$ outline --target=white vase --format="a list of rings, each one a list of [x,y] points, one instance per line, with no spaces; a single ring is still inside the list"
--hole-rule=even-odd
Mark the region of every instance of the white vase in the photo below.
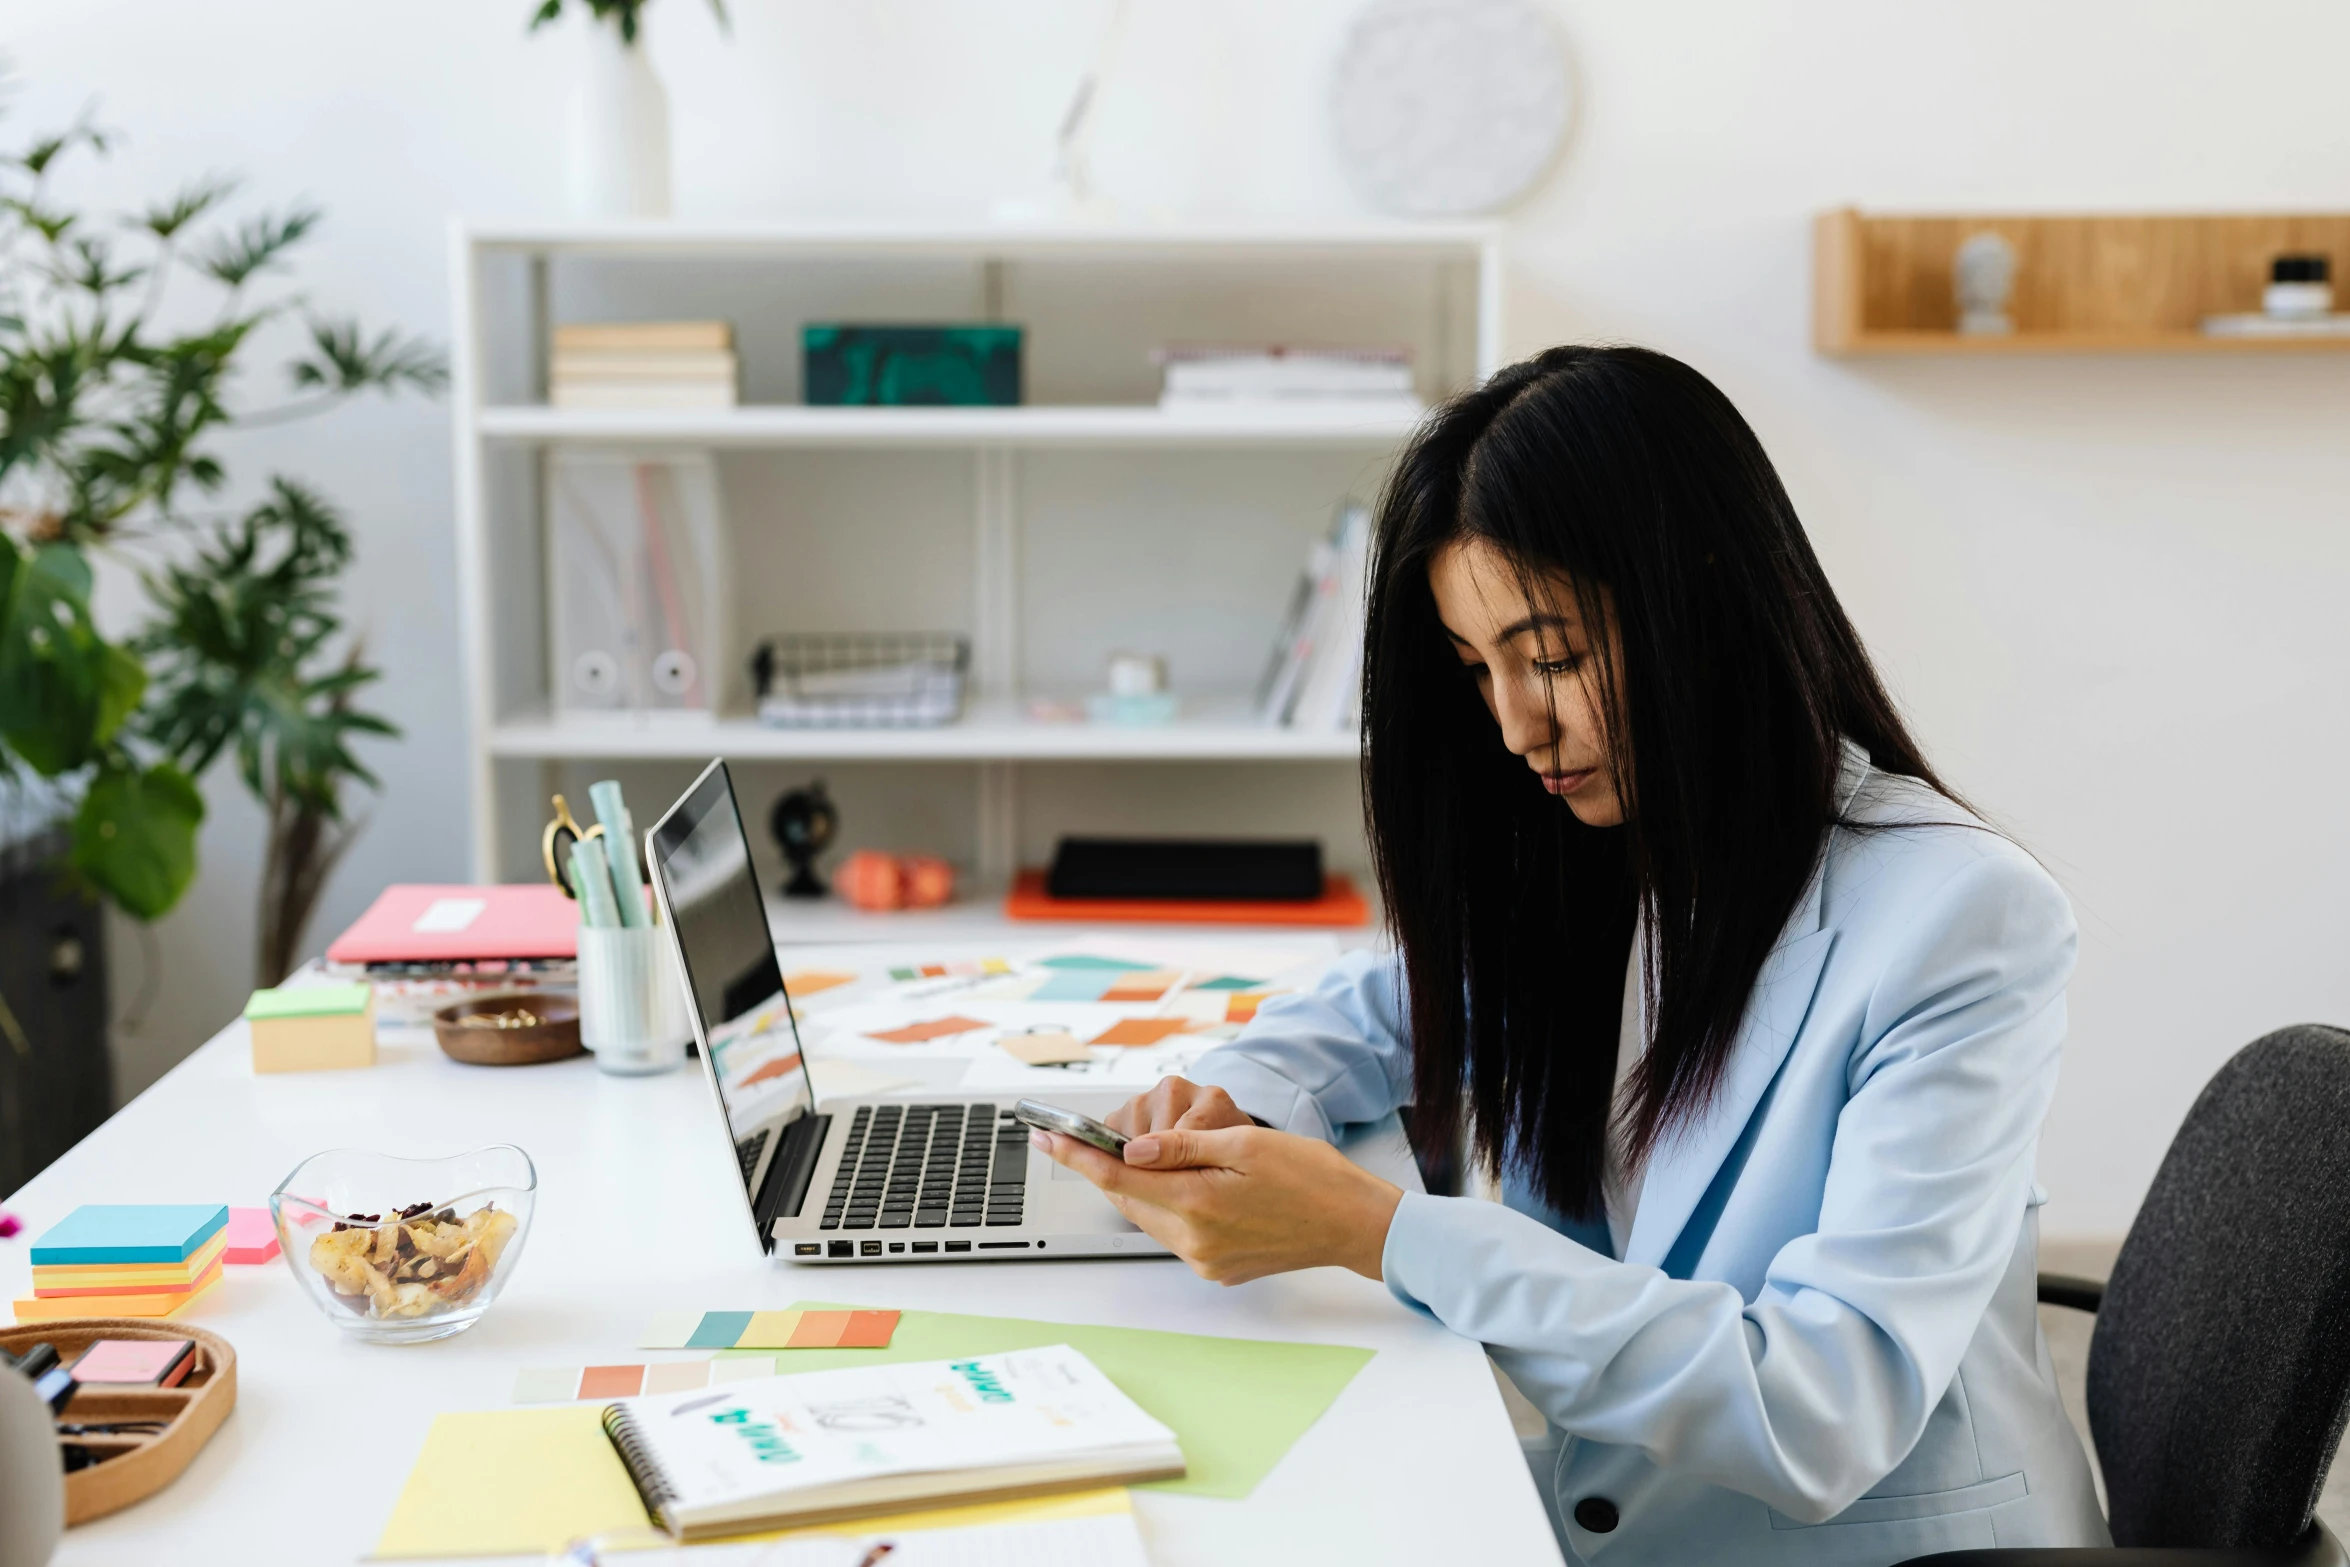
[[[623,43],[615,26],[592,21],[587,25],[572,103],[571,144],[571,190],[573,215],[584,218],[661,218],[670,212],[669,110],[667,96],[640,43]]]

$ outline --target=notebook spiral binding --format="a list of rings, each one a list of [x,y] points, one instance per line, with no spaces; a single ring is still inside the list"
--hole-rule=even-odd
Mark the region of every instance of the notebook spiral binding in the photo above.
[[[650,1517],[674,1537],[679,1534],[674,1511],[678,1495],[640,1434],[629,1410],[617,1403],[604,1409],[600,1423],[631,1478]]]

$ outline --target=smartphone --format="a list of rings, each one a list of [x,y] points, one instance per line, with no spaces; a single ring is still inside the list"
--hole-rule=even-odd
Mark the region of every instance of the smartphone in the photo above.
[[[1016,1119],[1034,1128],[1068,1135],[1114,1157],[1121,1157],[1129,1136],[1098,1120],[1074,1111],[1024,1097],[1013,1106],[1013,1114]]]

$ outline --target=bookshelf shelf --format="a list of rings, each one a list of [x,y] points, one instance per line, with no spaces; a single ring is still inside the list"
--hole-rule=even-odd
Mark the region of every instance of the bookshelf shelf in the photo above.
[[[885,448],[906,447],[1392,447],[1407,438],[1425,411],[1419,408],[1322,406],[1165,409],[1153,406],[1031,406],[1004,408],[888,408],[755,405],[713,410],[615,411],[508,405],[481,409],[475,419],[482,438],[509,443],[669,443],[722,447]]]
[[[2278,253],[2322,253],[2350,266],[2350,214],[2064,215],[1865,214],[1850,208],[1821,213],[1814,226],[1814,340],[1817,351],[1831,357],[2110,354],[2177,355],[2290,355],[2350,352],[2350,336],[2214,336],[2200,330],[2206,316],[2258,311],[2269,263]],[[2018,252],[2010,336],[1963,336],[1954,330],[1952,259],[1961,241],[1981,231],[2002,234]]]
[[[1478,224],[1031,226],[661,222],[460,225],[452,234],[452,349],[460,628],[466,661],[474,875],[486,881],[534,877],[548,794],[620,776],[643,823],[713,754],[764,765],[745,782],[745,817],[765,818],[771,791],[819,774],[837,791],[847,847],[876,845],[947,853],[973,888],[1003,887],[1060,832],[1321,837],[1336,868],[1361,874],[1357,734],[1265,725],[1248,693],[1273,645],[1285,594],[1340,503],[1368,500],[1430,404],[1495,370],[1502,348],[1499,232]],[[725,633],[698,657],[723,695],[715,717],[641,719],[582,713],[557,700],[549,516],[556,475],[598,456],[698,466],[716,487]],[[970,639],[965,719],[936,729],[776,729],[756,722],[742,669],[755,642],[775,633],[946,631]],[[814,407],[802,401],[801,328],[819,321],[1009,322],[1025,327],[1021,407]],[[744,403],[721,409],[557,409],[547,399],[549,349],[563,324],[728,320]],[[1203,342],[1401,349],[1411,357],[1413,401],[1161,408],[1154,348]],[[1166,657],[1182,716],[1149,729],[1034,720],[1027,694],[1098,691],[1118,650]]]
[[[622,718],[551,718],[542,714],[502,721],[493,731],[490,748],[500,758],[535,759],[707,761],[712,755],[764,760],[851,761],[1348,761],[1360,755],[1355,734],[1320,733],[1260,724],[1247,716],[1246,701],[1235,699],[1201,705],[1204,711],[1163,726],[1127,727],[1030,720],[1008,703],[980,703],[962,722],[931,728],[778,729],[745,718],[635,722]]]

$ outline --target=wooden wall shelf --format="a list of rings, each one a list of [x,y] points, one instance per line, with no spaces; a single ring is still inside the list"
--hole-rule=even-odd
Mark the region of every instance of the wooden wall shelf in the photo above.
[[[1819,353],[1836,356],[2116,353],[2350,353],[2350,337],[2247,337],[2206,335],[2200,325],[2208,315],[2257,311],[2272,258],[2282,252],[2329,254],[2339,281],[2350,264],[2350,214],[2102,216],[1876,215],[1848,208],[1822,213],[1815,222],[1814,343]],[[1951,260],[1962,240],[1982,231],[1998,232],[2016,246],[2018,260],[2010,336],[1961,336],[1955,329]]]

